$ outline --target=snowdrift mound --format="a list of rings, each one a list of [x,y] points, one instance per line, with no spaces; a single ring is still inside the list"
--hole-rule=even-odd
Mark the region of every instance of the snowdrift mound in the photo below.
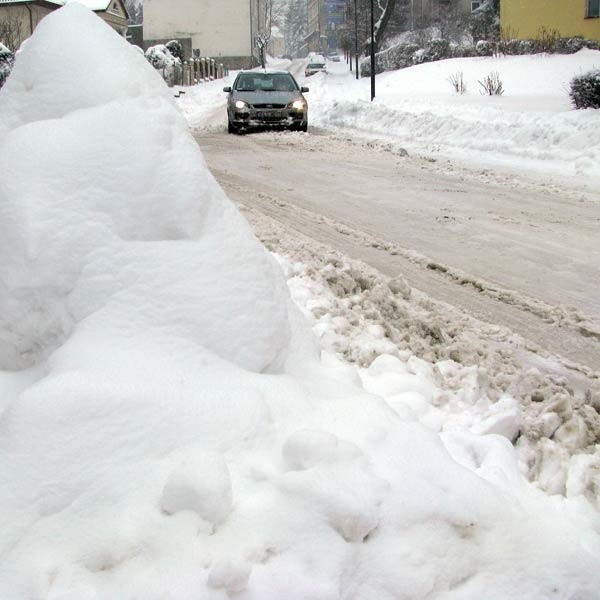
[[[87,328],[106,327],[122,337],[165,327],[245,368],[260,371],[282,365],[289,341],[286,290],[268,253],[257,243],[246,224],[215,183],[161,79],[138,52],[79,4],[45,18],[18,57],[12,76],[0,95],[0,256],[0,368],[15,369],[34,364],[64,342],[85,319]],[[241,318],[250,304],[255,317],[249,322]]]
[[[212,180],[162,85],[131,49],[90,12],[71,3],[44,20],[18,60],[14,77],[0,94],[2,183],[0,189],[0,344],[3,369],[0,376],[0,599],[217,600],[232,597],[248,600],[528,599],[594,599],[600,586],[600,523],[584,497],[551,499],[531,487],[518,473],[513,448],[505,438],[458,433],[443,438],[351,384],[347,365],[311,363],[310,343],[288,302],[283,275]],[[93,63],[80,76],[91,97],[61,85],[79,48],[95,47],[96,36],[105,40],[98,58],[127,65],[130,76],[140,80],[137,94],[121,94],[108,74],[105,85],[115,93],[98,104]],[[29,79],[26,54],[59,47],[58,38],[72,49],[62,63],[50,54],[41,81]],[[54,76],[57,84],[54,116],[35,104],[38,89],[51,93]]]
[[[597,166],[600,155],[600,113],[596,109],[573,111],[568,94],[571,79],[600,65],[600,51],[584,49],[573,55],[534,55],[445,59],[377,75],[377,94],[375,102],[369,102],[369,78],[355,81],[344,66],[333,66],[327,76],[311,77],[311,111],[313,123],[330,129],[355,132],[368,137],[385,136],[386,141],[395,141],[412,153],[449,158],[470,165],[485,165],[565,179],[574,177],[597,190],[600,180]],[[504,95],[491,97],[482,94],[481,81],[496,71],[504,85]],[[461,75],[467,88],[465,94],[456,94],[449,79]]]

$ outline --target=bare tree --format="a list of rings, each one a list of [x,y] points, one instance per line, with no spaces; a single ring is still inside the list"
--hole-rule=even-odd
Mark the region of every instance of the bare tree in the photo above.
[[[395,10],[396,0],[386,0],[384,3],[383,0],[378,0],[377,2],[380,13],[378,20],[374,23],[374,32],[373,36],[375,48],[375,51],[377,51],[384,36],[391,18]]]
[[[142,24],[143,20],[143,7],[142,3],[137,0],[124,0],[124,3],[129,16],[129,20],[128,23],[132,25],[137,25]]]
[[[393,35],[403,31],[410,15],[406,0],[374,0],[374,38],[376,51],[380,50],[384,41],[389,35]],[[353,38],[355,30],[355,19],[358,26],[358,46],[363,48],[366,54],[370,52],[370,39],[371,35],[370,28],[370,0],[357,0],[355,16],[355,2],[350,2],[346,14],[346,22],[345,27]]]
[[[295,57],[299,55],[304,44],[304,40],[306,35],[306,24],[307,11],[306,0],[290,0],[285,9],[285,19],[283,25],[286,41],[286,52]]]
[[[272,28],[273,24],[273,0],[260,0],[258,8],[258,31],[255,37],[255,45],[258,51],[260,64],[263,69],[266,65],[266,57],[267,47],[271,39]]]
[[[22,29],[21,21],[17,16],[12,17],[9,15],[0,20],[0,43],[7,47],[7,48],[15,53],[26,36]]]

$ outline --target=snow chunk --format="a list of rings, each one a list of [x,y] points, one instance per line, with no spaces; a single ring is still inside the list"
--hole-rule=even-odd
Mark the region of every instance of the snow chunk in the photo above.
[[[170,515],[183,510],[190,510],[195,512],[203,519],[215,525],[222,523],[232,509],[232,490],[230,474],[224,461],[219,455],[200,454],[181,463],[173,470],[164,487],[161,500],[161,508]]]
[[[282,449],[283,458],[292,470],[304,470],[322,462],[342,462],[356,459],[362,455],[360,449],[351,443],[340,439],[331,433],[305,430],[292,434],[285,443]]]
[[[215,563],[210,571],[207,583],[210,588],[223,589],[230,593],[241,592],[246,588],[250,577],[252,568],[248,563],[239,559],[234,559],[230,558],[220,560]]]

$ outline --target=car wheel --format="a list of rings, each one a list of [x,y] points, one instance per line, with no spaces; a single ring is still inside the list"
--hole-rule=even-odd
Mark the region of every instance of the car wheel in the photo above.
[[[302,132],[307,132],[308,128],[308,124],[307,122],[303,122],[299,128],[299,130]]]
[[[228,132],[229,134],[233,134],[237,133],[237,128],[230,122],[232,121],[228,121]]]

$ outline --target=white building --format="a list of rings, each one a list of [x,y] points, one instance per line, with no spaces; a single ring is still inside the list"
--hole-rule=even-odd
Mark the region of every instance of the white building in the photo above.
[[[143,34],[145,48],[160,43],[165,43],[170,40],[177,39],[183,44],[185,57],[191,56],[193,49],[199,50],[201,55],[213,58],[232,69],[247,68],[256,64],[256,52],[253,41],[256,34],[260,31],[263,21],[261,7],[263,0],[144,0],[144,11]]]

